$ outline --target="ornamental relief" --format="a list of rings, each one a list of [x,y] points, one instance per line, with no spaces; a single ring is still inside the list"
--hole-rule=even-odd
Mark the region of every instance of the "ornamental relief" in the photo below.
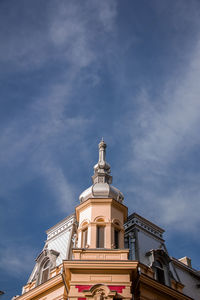
[[[105,299],[105,294],[104,290],[100,289],[96,291],[94,297],[95,300],[101,300]]]
[[[102,300],[106,299],[108,300],[115,299],[117,295],[117,292],[115,291],[111,291],[108,286],[100,284],[98,284],[91,287],[89,291],[85,291],[84,293],[86,298],[88,299],[95,300]],[[121,297],[117,298],[120,299],[120,298]]]

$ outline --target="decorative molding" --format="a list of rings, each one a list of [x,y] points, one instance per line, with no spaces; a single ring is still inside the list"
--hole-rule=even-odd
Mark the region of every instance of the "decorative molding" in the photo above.
[[[139,228],[143,229],[153,235],[159,238],[159,239],[163,239],[162,233],[163,235],[164,230],[160,228],[154,224],[143,218],[138,215],[134,214],[133,214],[132,218],[129,217],[127,222],[124,225],[125,230],[127,230],[133,226],[137,226]]]
[[[137,261],[121,260],[117,261],[107,260],[94,260],[89,261],[79,260],[73,260],[71,261],[67,260],[63,260],[64,267],[66,270],[73,269],[85,269],[89,268],[91,270],[95,269],[102,270],[112,269],[113,270],[130,270],[130,272],[135,271],[137,271],[137,269],[139,262]]]
[[[43,259],[48,258],[55,263],[56,258],[58,257],[60,253],[52,249],[48,250],[50,249],[46,248],[38,255],[39,256],[35,259],[38,264],[40,264],[45,260]],[[52,266],[55,267],[55,264]]]
[[[47,235],[47,241],[48,241],[53,238],[59,234],[64,232],[65,231],[69,230],[70,231],[75,223],[76,221],[74,214],[71,218],[67,218],[60,222],[56,225],[46,231]]]

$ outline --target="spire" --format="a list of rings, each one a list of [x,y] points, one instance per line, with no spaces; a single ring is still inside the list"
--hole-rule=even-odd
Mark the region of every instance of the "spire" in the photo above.
[[[106,183],[111,184],[112,182],[112,177],[110,174],[110,166],[106,161],[106,148],[107,146],[103,139],[103,137],[101,141],[99,144],[99,158],[98,162],[94,167],[94,174],[92,177],[93,184],[98,183]]]
[[[99,158],[98,162],[94,167],[94,176],[93,174],[92,179],[93,185],[88,188],[81,193],[79,197],[80,202],[83,202],[91,198],[111,198],[122,203],[122,202],[124,198],[123,194],[115,187],[111,185],[112,181],[112,177],[110,174],[110,166],[106,161],[106,144],[102,137],[102,139],[99,144]]]

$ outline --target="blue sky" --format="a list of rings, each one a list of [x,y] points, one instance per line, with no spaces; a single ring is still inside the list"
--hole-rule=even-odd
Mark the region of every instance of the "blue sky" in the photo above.
[[[34,264],[34,260],[43,247],[46,230],[73,211],[78,202],[78,195],[90,185],[93,166],[98,160],[98,143],[103,135],[107,145],[107,160],[111,165],[113,184],[121,190],[125,196],[125,203],[129,208],[129,213],[136,212],[164,228],[167,247],[171,255],[177,258],[187,255],[192,258],[193,267],[199,268],[200,185],[200,133],[200,2],[192,0],[150,0],[129,0],[125,1],[105,0],[66,1],[58,0],[11,1],[1,0],[0,5],[0,127],[0,231],[1,236],[0,259],[0,289],[7,292],[1,299],[10,299],[12,295],[20,294],[22,285],[26,282]]]

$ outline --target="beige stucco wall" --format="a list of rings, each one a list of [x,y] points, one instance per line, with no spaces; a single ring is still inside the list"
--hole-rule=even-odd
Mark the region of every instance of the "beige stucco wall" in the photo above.
[[[127,208],[123,205],[115,200],[108,198],[109,199],[99,198],[94,199],[89,199],[78,206],[76,210],[77,219],[79,223],[78,232],[78,240],[77,247],[81,249],[82,241],[82,231],[86,228],[88,228],[87,247],[90,248],[96,248],[97,226],[105,226],[104,235],[104,248],[110,249],[114,247],[114,228],[119,229],[119,247],[122,248],[124,247],[124,234],[123,223],[126,218],[127,214]],[[114,224],[118,222],[118,225]]]

